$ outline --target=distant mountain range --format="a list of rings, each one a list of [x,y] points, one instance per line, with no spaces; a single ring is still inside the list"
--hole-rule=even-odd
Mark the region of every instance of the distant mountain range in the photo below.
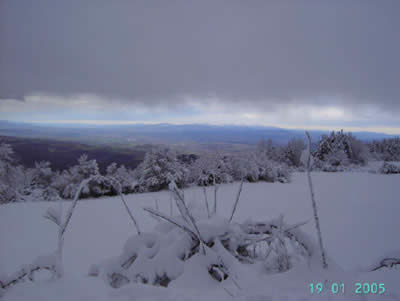
[[[218,126],[197,124],[185,125],[160,124],[150,125],[139,124],[131,125],[108,125],[104,126],[96,125],[68,124],[35,124],[0,121],[0,142],[9,143],[13,148],[15,156],[18,162],[28,167],[33,167],[35,162],[44,160],[51,162],[53,169],[60,170],[68,168],[75,165],[79,156],[85,153],[92,159],[96,159],[102,172],[110,163],[115,162],[134,169],[143,159],[146,152],[150,150],[153,144],[168,144],[177,149],[186,153],[196,153],[207,150],[245,151],[252,148],[263,138],[271,138],[275,144],[284,144],[293,137],[305,139],[304,131],[273,127],[237,126]],[[353,134],[365,141],[393,137],[389,135],[369,132],[358,132]],[[311,131],[312,138],[315,142],[323,134],[327,134],[327,131]]]
[[[91,144],[97,144],[132,145],[158,143],[163,144],[243,144],[251,145],[255,144],[263,138],[270,138],[277,144],[283,144],[293,137],[305,139],[304,130],[287,129],[276,127],[250,126],[223,126],[199,124],[178,125],[170,124],[161,124],[107,125],[65,124],[39,124],[21,123],[6,121],[0,121],[0,136],[9,136],[30,138],[53,139],[67,141],[74,141]],[[367,132],[352,132],[355,136],[364,141],[394,137],[394,136],[381,133]],[[327,131],[310,131],[312,138],[316,140],[323,134],[330,133]]]

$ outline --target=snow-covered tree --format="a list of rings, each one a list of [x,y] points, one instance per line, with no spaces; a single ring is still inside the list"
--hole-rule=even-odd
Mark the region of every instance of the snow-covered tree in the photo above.
[[[400,161],[400,137],[395,137],[397,138],[384,139],[379,141],[377,140],[374,141],[369,144],[369,150],[371,154],[375,159],[389,161]]]
[[[24,178],[24,168],[21,166],[16,166],[12,156],[13,152],[12,147],[8,144],[4,143],[0,145],[0,203],[5,203],[18,201],[23,199],[24,183],[25,183]]]
[[[313,155],[316,160],[316,166],[327,170],[339,168],[352,164],[366,164],[368,160],[368,153],[365,145],[361,141],[357,139],[350,133],[344,133],[343,130],[339,132],[333,132],[329,135],[323,135],[320,140],[315,151],[314,150]]]
[[[155,148],[146,154],[144,160],[137,168],[136,172],[139,186],[144,190],[149,191],[156,191],[167,188],[172,179],[179,187],[183,187],[185,184],[186,175],[188,171],[177,159],[176,152],[172,151],[167,148]]]

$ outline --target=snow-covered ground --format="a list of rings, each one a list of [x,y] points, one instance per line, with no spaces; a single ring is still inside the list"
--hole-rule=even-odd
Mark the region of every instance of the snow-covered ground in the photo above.
[[[4,300],[32,301],[47,300],[233,300],[253,301],[276,300],[319,300],[327,298],[341,300],[347,298],[400,300],[400,271],[395,269],[372,272],[360,272],[383,255],[400,250],[400,238],[398,232],[400,228],[400,206],[399,193],[400,175],[383,175],[367,173],[312,173],[324,242],[329,256],[337,265],[327,272],[304,266],[285,273],[270,275],[244,265],[238,277],[241,290],[229,283],[218,283],[203,273],[196,271],[196,264],[187,263],[184,274],[167,288],[155,287],[138,284],[130,284],[119,289],[110,288],[102,279],[87,276],[90,265],[121,253],[122,247],[131,234],[135,234],[135,230],[119,198],[113,197],[79,201],[65,236],[64,255],[65,277],[60,280],[48,280],[19,284],[8,290],[4,296]],[[55,227],[42,217],[47,208],[55,203],[10,203],[0,207],[0,274],[11,274],[23,264],[32,262],[38,255],[46,254],[55,249],[57,236]],[[316,238],[309,192],[305,173],[295,173],[291,184],[269,183],[245,183],[234,220],[241,222],[247,219],[263,220],[277,217],[283,213],[287,223],[292,224],[303,221],[309,222],[302,227],[303,231]],[[160,210],[169,214],[170,206],[170,194],[166,191],[161,192],[126,195],[126,200],[143,231],[151,231],[157,222],[141,209],[146,206],[153,206],[156,198],[159,202]],[[218,194],[218,215],[229,217],[239,183],[221,185]],[[346,293],[333,295],[327,288],[322,295],[311,295],[309,283],[337,281],[346,285]],[[386,291],[384,295],[354,295],[356,282],[384,283]],[[185,199],[192,202],[191,206],[204,206],[203,190],[196,187],[185,190]],[[213,188],[208,189],[208,199],[213,200]],[[64,211],[71,203],[64,202]],[[235,296],[230,296],[224,287]]]

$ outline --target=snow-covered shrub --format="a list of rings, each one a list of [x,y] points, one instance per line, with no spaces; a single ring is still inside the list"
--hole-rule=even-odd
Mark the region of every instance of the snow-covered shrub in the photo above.
[[[261,262],[268,272],[284,272],[298,264],[307,261],[310,257],[315,255],[315,246],[308,236],[298,228],[303,224],[291,225],[286,224],[282,217],[268,221],[247,221],[242,224],[237,224],[235,230],[231,232],[227,239],[223,241],[223,245],[240,261],[244,263],[252,263]]]
[[[270,182],[280,182],[285,183],[290,182],[291,176],[291,172],[287,165],[284,163],[270,160],[266,153],[258,152],[246,152],[232,157],[232,173],[234,180],[240,181],[238,180],[244,179],[249,182],[265,181]]]
[[[180,276],[183,272],[183,261],[194,254],[195,250],[198,246],[190,237],[181,232],[179,228],[164,224],[165,228],[161,227],[156,231],[133,236],[126,242],[121,255],[105,262],[99,266],[92,266],[89,274],[95,275],[94,271],[103,276],[106,281],[113,287],[116,288],[130,282],[138,282],[166,286],[173,280]]]
[[[227,183],[232,182],[232,164],[230,159],[228,156],[217,153],[203,153],[190,167],[190,175],[189,177],[190,181],[200,186],[207,186],[216,184]]]
[[[233,223],[229,220],[214,215],[210,218],[203,212],[199,211],[193,212],[187,205],[182,193],[172,181],[170,187],[181,215],[177,216],[169,216],[153,208],[144,208],[147,212],[156,217],[159,222],[152,232],[135,235],[128,239],[120,255],[106,260],[99,264],[91,266],[89,270],[89,275],[103,278],[111,287],[118,288],[131,282],[137,282],[161,286],[168,286],[170,282],[180,277],[184,277],[186,263],[202,265],[201,271],[207,269],[210,276],[217,281],[223,281],[231,278],[235,272],[234,267],[240,264],[262,263],[268,273],[285,271],[300,263],[305,262],[314,256],[314,244],[298,229],[302,224],[290,226],[284,223],[282,217],[273,221],[257,222]]]
[[[399,174],[400,172],[400,167],[393,164],[392,163],[384,162],[382,166],[379,168],[378,173],[385,174]]]
[[[112,163],[107,167],[106,172],[106,177],[111,177],[117,180],[121,185],[122,189],[122,193],[130,193],[135,192],[135,185],[136,183],[134,175],[132,170],[128,169],[123,165],[122,164],[119,168],[116,163]],[[113,191],[113,195],[117,194],[115,193],[117,192]]]
[[[57,185],[55,186],[63,188],[61,193],[63,198],[69,199],[73,198],[80,184],[83,180],[99,174],[99,169],[96,160],[88,160],[88,156],[84,153],[78,160],[78,164],[72,167],[67,171],[63,172],[60,176],[64,179],[59,179],[59,182],[63,183],[63,182],[68,184],[64,187]],[[92,182],[91,184],[84,187],[82,192],[81,197],[97,196],[103,190],[107,191],[108,187],[103,187],[102,183]]]
[[[319,159],[315,159],[312,167],[325,172],[341,172],[345,170],[345,167],[349,166],[349,162],[344,152],[341,151],[330,154],[329,153],[326,157],[326,161],[323,161]]]
[[[26,197],[25,198],[26,200],[35,201],[55,201],[59,199],[59,194],[56,188],[52,186],[54,178],[54,174],[51,168],[50,162],[44,161],[39,162],[35,162],[35,167],[26,171],[30,176],[30,182],[29,186],[25,190]]]
[[[179,187],[183,187],[185,185],[185,181],[188,171],[177,159],[176,153],[166,148],[155,148],[146,154],[144,160],[137,168],[136,173],[138,176],[138,182],[144,191],[156,191],[167,188],[172,178],[176,182]]]
[[[281,148],[280,155],[280,161],[282,161],[288,165],[294,167],[299,167],[302,165],[301,158],[302,153],[306,147],[304,141],[301,139],[299,139],[294,138],[289,141],[287,145]]]
[[[258,182],[260,173],[256,158],[257,154],[256,153],[244,152],[245,153],[240,153],[232,157],[232,174],[233,178],[237,181],[244,179],[249,182]]]
[[[121,254],[90,267],[89,276],[100,276],[115,289],[131,282],[137,282],[161,286],[168,286],[170,282],[184,275],[186,262],[197,256],[204,256],[210,276],[219,281],[226,280],[231,272],[231,267],[236,264],[248,264],[261,263],[267,273],[285,272],[298,264],[306,262],[315,255],[313,242],[298,228],[300,225],[289,226],[282,219],[260,222],[247,221],[243,224],[231,223],[216,216],[210,219],[197,219],[196,223],[200,233],[201,241],[196,238],[195,229],[189,226],[183,217],[167,217],[171,222],[161,221],[152,232],[132,236],[126,243]],[[156,210],[150,210],[155,214],[164,215]],[[202,245],[206,251],[202,253]],[[188,231],[182,228],[187,227]]]
[[[276,169],[276,180],[281,183],[289,183],[291,180],[291,172],[289,168],[284,164],[276,164],[274,168]]]
[[[274,161],[269,160],[267,156],[263,154],[257,154],[255,157],[256,163],[258,167],[259,173],[258,179],[261,181],[272,182],[277,182],[285,183],[290,182],[291,174],[289,169],[286,164]]]
[[[61,197],[64,197],[63,194],[64,191],[67,186],[72,182],[70,172],[69,174],[68,170],[65,170],[61,171],[55,171],[54,174],[52,183],[52,187],[54,187],[58,192]]]
[[[105,195],[109,196],[115,194],[114,191],[113,187],[109,181],[106,180],[108,179],[102,176],[98,176],[100,177],[95,177],[93,180],[88,183],[89,195],[91,197],[99,197]]]

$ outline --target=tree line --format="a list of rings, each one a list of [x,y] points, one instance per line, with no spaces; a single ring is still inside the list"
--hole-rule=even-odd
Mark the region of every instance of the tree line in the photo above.
[[[91,181],[82,189],[81,198],[89,197],[112,196],[117,194],[114,187],[101,179],[111,178],[118,181],[121,185],[122,193],[129,193],[165,190],[171,181],[175,182],[179,188],[196,185],[201,186],[217,185],[242,180],[250,182],[264,181],[286,183],[290,181],[291,172],[295,170],[304,171],[304,151],[306,147],[303,139],[292,139],[284,146],[276,146],[272,140],[261,139],[255,150],[235,153],[223,153],[215,152],[203,153],[199,155],[179,153],[167,147],[155,147],[145,155],[143,162],[134,170],[115,163],[110,164],[102,174],[95,159],[90,159],[85,154],[79,157],[76,164],[68,169],[60,171],[53,171],[48,161],[36,162],[34,168],[29,168],[16,164],[11,146],[4,143],[0,145],[0,203],[5,203],[21,201],[53,201],[59,199],[72,199],[83,180],[96,175],[101,175],[97,181]],[[331,172],[366,164],[371,159],[396,161],[400,160],[400,138],[386,139],[365,144],[350,133],[340,131],[324,135],[312,147],[313,164],[311,169]]]

